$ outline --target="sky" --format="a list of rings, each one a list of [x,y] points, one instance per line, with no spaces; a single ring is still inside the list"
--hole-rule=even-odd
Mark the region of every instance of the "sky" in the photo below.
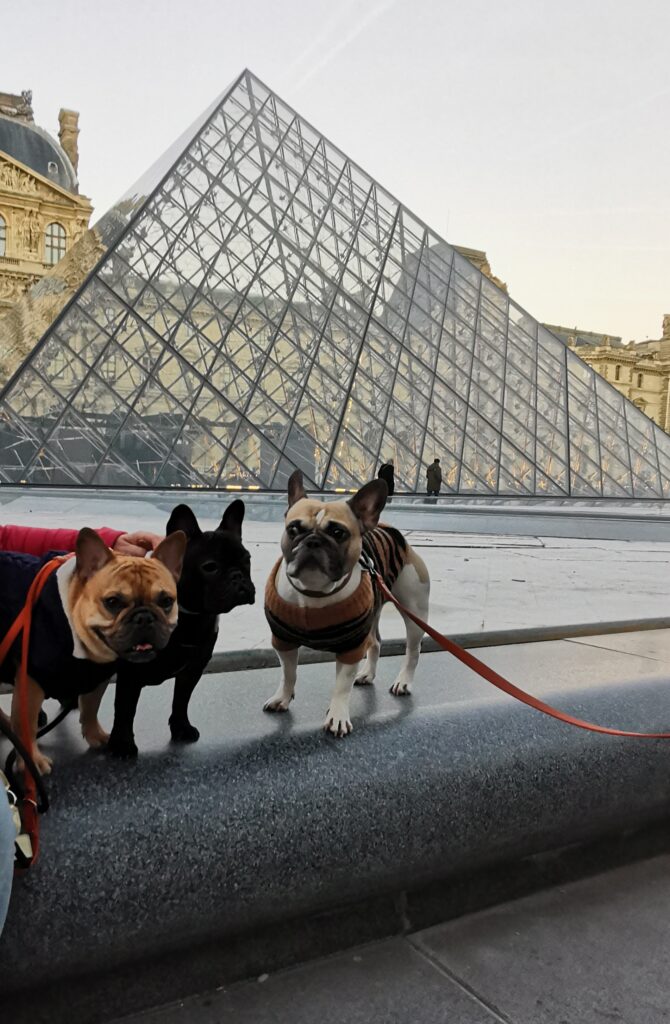
[[[80,188],[94,203],[96,220],[246,66],[405,205],[451,243],[485,250],[495,274],[507,282],[511,296],[539,320],[639,340],[660,337],[663,313],[670,313],[670,9],[668,0],[299,0],[235,0],[117,0],[112,4],[94,4],[87,0],[32,0],[29,5],[0,0],[0,92],[32,89],[36,123],[57,134],[59,107],[80,110]]]

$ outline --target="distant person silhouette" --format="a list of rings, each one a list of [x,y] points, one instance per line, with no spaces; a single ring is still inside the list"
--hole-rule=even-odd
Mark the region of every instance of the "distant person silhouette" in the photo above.
[[[442,472],[440,466],[440,460],[436,457],[433,462],[428,468],[426,472],[427,486],[427,492],[429,496],[438,496],[441,488],[442,478]]]
[[[377,477],[382,480],[387,484],[389,499],[390,500],[394,493],[394,465],[392,460],[381,464],[377,473]]]

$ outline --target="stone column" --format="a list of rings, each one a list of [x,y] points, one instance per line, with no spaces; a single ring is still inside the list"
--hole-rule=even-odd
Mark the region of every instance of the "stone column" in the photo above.
[[[62,146],[70,160],[76,173],[78,167],[78,136],[79,132],[78,123],[79,113],[77,112],[61,108],[59,115],[59,140]]]

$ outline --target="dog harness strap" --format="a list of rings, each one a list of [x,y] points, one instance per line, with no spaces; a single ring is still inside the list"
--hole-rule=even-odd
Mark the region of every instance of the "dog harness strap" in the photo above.
[[[21,633],[21,655],[17,677],[20,728],[19,732],[26,751],[30,752],[32,748],[32,734],[28,711],[28,663],[30,632],[33,608],[51,574],[73,555],[68,555],[55,558],[44,564],[34,578],[29,589],[24,606],[0,644],[0,663],[4,660],[14,642]],[[30,772],[26,770],[24,787],[25,791],[21,803],[21,815],[25,834],[30,837],[31,858],[26,857],[26,868],[37,860],[39,848],[39,824],[37,810],[37,787]]]
[[[591,723],[561,711],[529,694],[507,680],[498,673],[415,615],[396,599],[378,574],[372,573],[373,577],[380,592],[386,600],[390,601],[436,641],[443,650],[451,654],[488,682],[517,700],[542,713],[572,726],[597,733],[622,737],[646,739],[670,739],[670,733],[651,733],[620,730]]]
[[[30,622],[33,606],[39,597],[50,575],[73,556],[66,555],[57,557],[44,564],[34,578],[27,595],[25,604],[17,616],[0,644],[0,665],[4,661],[13,644],[25,626],[26,621]]]

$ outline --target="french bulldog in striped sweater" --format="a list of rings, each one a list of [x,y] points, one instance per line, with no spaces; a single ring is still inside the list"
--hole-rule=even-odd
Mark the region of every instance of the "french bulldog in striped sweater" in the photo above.
[[[358,562],[364,551],[395,597],[415,614],[425,619],[428,613],[430,582],[425,564],[396,528],[378,523],[388,495],[385,482],[377,479],[365,485],[351,499],[328,502],[308,498],[304,490],[302,473],[295,471],[288,481],[288,507],[281,545],[283,556],[272,569],[265,591],[265,611],[282,669],[282,683],[263,708],[270,712],[287,711],[295,693],[299,646],[336,654],[336,681],[323,729],[340,738],[352,732],[349,704],[352,685],[368,685],[374,682],[380,651],[379,618],[384,600],[367,573]],[[405,658],[399,674],[389,691],[395,696],[409,695],[418,661],[423,631],[403,614],[407,634]]]

